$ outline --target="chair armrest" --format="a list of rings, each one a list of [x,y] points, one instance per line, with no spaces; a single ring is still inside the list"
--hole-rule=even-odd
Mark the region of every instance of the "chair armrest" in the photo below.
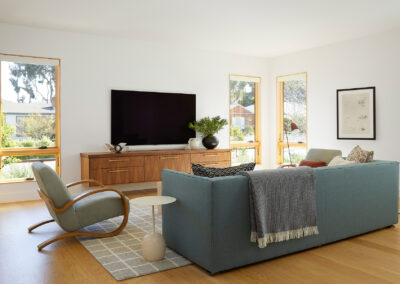
[[[85,179],[87,180],[83,180],[70,183],[66,185],[67,188],[71,188],[70,187],[85,183],[90,183],[88,182],[95,183],[100,186],[103,187],[105,186],[100,182],[96,180],[92,179]]]
[[[63,206],[59,208],[55,207],[55,206],[52,200],[39,189],[37,189],[38,192],[42,199],[47,203],[48,203],[55,213],[61,213],[65,211],[79,201],[89,196],[102,192],[108,191],[115,192],[120,195],[121,198],[123,203],[125,213],[129,211],[129,207],[128,202],[123,193],[116,189],[110,188],[101,188],[99,189],[91,190],[78,195],[68,202]]]

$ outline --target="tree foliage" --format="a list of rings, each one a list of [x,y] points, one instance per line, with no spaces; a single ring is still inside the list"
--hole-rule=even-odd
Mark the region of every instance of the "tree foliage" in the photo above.
[[[189,128],[190,128],[198,132],[203,134],[205,136],[213,135],[220,131],[223,127],[227,125],[228,123],[226,119],[221,119],[220,115],[212,118],[208,117],[202,118],[201,120],[189,123]]]
[[[20,63],[14,63],[9,65],[9,67],[11,78],[9,79],[14,89],[17,94],[17,101],[21,103],[25,102],[26,98],[25,94],[21,93],[21,90],[25,91],[28,95],[29,104],[33,100],[40,100],[46,103],[51,103],[52,99],[55,94],[55,66],[45,65],[28,64]]]
[[[255,101],[255,97],[254,93],[255,87],[255,83],[241,81],[237,81],[231,80],[230,83],[230,100],[231,104],[237,103],[245,107],[252,105],[254,105]],[[250,92],[246,92],[246,86],[250,86],[251,90]]]
[[[55,140],[55,121],[53,116],[48,115],[34,114],[19,120],[16,125],[17,129],[17,134],[26,137],[30,137],[36,140],[39,140],[46,136],[48,139]]]
[[[284,92],[284,102],[295,103],[306,103],[306,96],[305,81],[303,80],[292,80],[284,82],[283,86]]]
[[[14,147],[15,142],[14,140],[10,138],[15,132],[15,128],[12,126],[6,123],[5,118],[6,117],[2,116],[1,139],[1,145],[3,148],[10,147]]]
[[[232,141],[244,141],[244,137],[245,138],[243,133],[238,126],[230,125],[230,136]]]

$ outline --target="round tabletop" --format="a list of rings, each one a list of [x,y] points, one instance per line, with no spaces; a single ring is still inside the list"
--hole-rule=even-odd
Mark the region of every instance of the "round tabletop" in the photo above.
[[[141,197],[132,199],[131,202],[132,204],[139,205],[160,205],[172,203],[176,201],[176,198],[168,196],[144,196],[146,197]]]

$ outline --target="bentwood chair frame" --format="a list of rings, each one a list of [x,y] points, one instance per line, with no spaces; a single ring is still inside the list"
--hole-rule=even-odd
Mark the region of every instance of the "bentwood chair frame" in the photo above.
[[[84,236],[100,238],[109,237],[117,235],[124,229],[128,222],[129,208],[128,200],[126,198],[123,193],[116,189],[112,188],[105,188],[103,184],[96,180],[90,179],[73,182],[66,185],[67,189],[80,184],[94,183],[101,187],[97,189],[87,191],[81,194],[77,195],[63,206],[59,208],[56,207],[51,199],[38,188],[37,189],[39,196],[43,199],[46,204],[48,204],[55,213],[60,213],[64,212],[76,203],[85,198],[92,195],[103,192],[110,191],[119,194],[123,203],[124,216],[122,222],[118,228],[113,231],[106,233],[95,233],[80,231],[69,232],[60,234],[48,240],[41,243],[37,246],[39,251],[40,251],[45,247],[54,242],[59,240],[71,237],[80,236]],[[55,221],[54,219],[50,219],[31,226],[28,229],[29,234],[35,229],[45,224],[50,223]]]

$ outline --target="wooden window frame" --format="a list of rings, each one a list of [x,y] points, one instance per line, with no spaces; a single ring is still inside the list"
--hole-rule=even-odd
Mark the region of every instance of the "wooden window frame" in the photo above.
[[[260,104],[261,82],[261,77],[257,76],[243,75],[229,74],[228,80],[229,88],[228,98],[229,100],[229,140],[231,149],[238,148],[244,148],[255,147],[255,164],[261,164],[261,121]],[[232,123],[230,113],[230,109],[231,101],[230,97],[231,93],[230,82],[232,77],[255,78],[259,80],[259,82],[255,82],[255,138],[255,142],[246,142],[232,141],[230,134],[230,126]]]
[[[33,56],[10,54],[4,53],[0,53],[0,55],[13,57],[11,56],[26,58],[42,59],[47,60],[54,60],[58,61],[58,65],[55,66],[55,129],[56,145],[53,147],[49,147],[46,149],[39,149],[34,147],[16,148],[2,148],[0,139],[0,162],[3,156],[14,156],[37,155],[56,155],[56,166],[55,170],[59,176],[61,173],[61,145],[60,122],[60,80],[61,60],[60,58],[56,58]],[[14,179],[0,180],[0,184],[6,183],[36,182],[34,180],[23,178],[18,179]],[[1,61],[4,60],[0,60],[0,119],[2,119],[1,102],[2,104],[1,93]],[[0,123],[0,138],[2,129]],[[1,175],[1,166],[0,168],[0,177]]]
[[[284,109],[283,86],[283,82],[278,79],[285,77],[294,76],[305,75],[306,103],[306,141],[302,143],[294,142],[289,142],[289,145],[292,148],[305,148],[307,151],[308,145],[308,79],[307,72],[301,72],[299,73],[295,73],[276,77],[276,82],[277,104],[277,164],[280,165],[284,164],[284,150],[288,145],[288,143],[285,141],[283,125]]]

